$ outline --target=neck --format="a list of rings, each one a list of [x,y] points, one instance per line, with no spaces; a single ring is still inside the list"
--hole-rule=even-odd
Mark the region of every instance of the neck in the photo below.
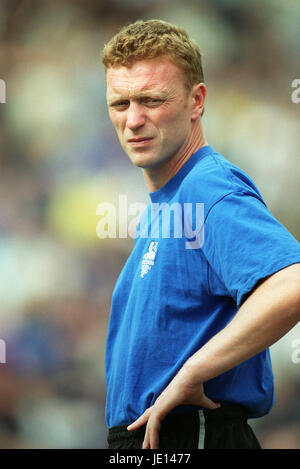
[[[170,158],[163,164],[158,167],[152,168],[145,168],[142,170],[147,187],[149,192],[153,192],[164,186],[168,181],[174,177],[174,176],[196,151],[207,144],[207,143],[203,134],[203,130],[200,118],[192,128],[188,139],[182,147]]]

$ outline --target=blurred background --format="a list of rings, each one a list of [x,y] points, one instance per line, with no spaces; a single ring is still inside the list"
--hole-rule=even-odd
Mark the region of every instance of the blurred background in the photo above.
[[[73,0],[0,0],[0,78],[6,82],[6,104],[0,104],[0,339],[5,341],[6,363],[0,363],[0,448],[106,448],[104,355],[111,294],[118,275],[132,247],[132,239],[100,239],[95,232],[100,217],[95,211],[100,202],[118,203],[118,194],[126,194],[129,201],[148,203],[146,187],[139,171],[132,166],[120,147],[108,117],[105,98],[105,80],[101,57],[102,46],[124,25],[138,19],[162,19],[184,26],[202,49],[208,95],[203,122],[208,142],[252,177],[273,214],[300,241],[300,221],[299,106],[291,102],[292,80],[300,78],[299,61],[300,46],[299,37],[300,1],[296,0],[272,0],[244,2],[237,0]],[[262,419],[250,421],[264,448],[300,448],[300,350],[300,329],[298,325],[271,348],[275,378],[277,401],[273,411]]]

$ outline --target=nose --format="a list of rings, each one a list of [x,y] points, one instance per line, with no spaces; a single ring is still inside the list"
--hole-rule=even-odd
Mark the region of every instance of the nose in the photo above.
[[[127,119],[126,123],[127,127],[131,130],[136,130],[141,127],[145,124],[145,116],[143,112],[143,108],[137,103],[131,102],[127,110]]]

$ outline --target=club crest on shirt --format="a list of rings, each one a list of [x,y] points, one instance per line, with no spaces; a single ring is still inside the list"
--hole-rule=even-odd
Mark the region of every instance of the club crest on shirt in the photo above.
[[[154,264],[156,254],[157,250],[158,242],[156,242],[152,241],[149,246],[147,251],[143,257],[141,267],[141,275],[140,273],[141,278],[145,278],[144,277],[149,271]]]

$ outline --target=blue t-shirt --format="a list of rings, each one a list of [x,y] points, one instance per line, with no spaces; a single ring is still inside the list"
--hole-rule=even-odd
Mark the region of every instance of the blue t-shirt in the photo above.
[[[141,217],[133,249],[118,279],[113,294],[106,352],[106,379],[107,387],[106,420],[109,428],[129,424],[138,418],[157,398],[187,360],[232,319],[246,297],[260,280],[291,264],[300,262],[300,246],[297,240],[275,219],[266,206],[259,191],[251,179],[241,170],[227,160],[210,146],[205,146],[195,153],[165,186],[150,194],[151,202]],[[267,349],[221,375],[204,383],[204,391],[209,398],[224,405],[231,403],[241,404],[249,410],[249,417],[259,417],[269,412],[274,403],[274,385],[269,350]],[[178,407],[174,411],[181,411],[185,407]]]

